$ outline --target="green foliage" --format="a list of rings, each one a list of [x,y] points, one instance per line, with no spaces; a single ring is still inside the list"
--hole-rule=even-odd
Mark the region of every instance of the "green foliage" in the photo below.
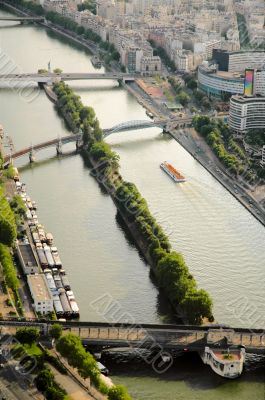
[[[94,0],[86,0],[82,3],[77,5],[78,11],[88,10],[92,13],[96,15],[96,1]]]
[[[20,195],[15,195],[10,202],[10,205],[14,213],[18,216],[22,218],[26,215],[26,213],[27,209],[25,204]]]
[[[172,304],[177,307],[185,298],[186,293],[197,290],[195,281],[190,275],[187,267],[183,258],[175,253],[170,253],[171,246],[168,238],[160,226],[150,212],[146,201],[141,195],[135,185],[128,182],[124,182],[120,177],[113,187],[115,191],[115,199],[119,206],[119,209],[125,213],[128,219],[129,223],[133,223],[141,235],[147,251],[151,258],[155,266],[157,266],[157,273],[159,284],[165,291]],[[92,108],[84,106],[80,100],[64,82],[54,84],[54,90],[58,98],[58,106],[64,116],[68,114],[73,121],[73,115],[75,119],[75,125],[81,127],[83,131],[83,138],[86,148],[85,153],[97,163],[99,172],[103,171],[107,179],[116,172],[118,173],[119,165],[119,156],[113,151],[109,145],[102,140],[102,132],[100,128],[99,123]],[[89,376],[94,385],[102,391],[105,390],[99,378],[99,372],[95,366],[94,359],[80,347],[79,339],[73,336],[64,337],[59,338],[57,346],[59,351],[68,359],[69,363],[78,369],[81,376],[85,378]],[[198,310],[201,318],[213,315],[208,309],[205,315],[206,307]],[[198,323],[202,320],[193,313],[189,317],[194,323]],[[178,90],[176,81],[171,81],[175,86],[175,90]],[[185,92],[180,91],[179,94],[184,96],[187,99]],[[178,263],[178,270],[175,268]],[[184,303],[187,310],[188,306]]]
[[[120,385],[117,385],[110,388],[108,395],[108,399],[111,400],[130,400],[132,399],[130,395],[128,394],[126,389],[124,386]]]
[[[85,379],[89,377],[94,386],[100,391],[105,394],[108,393],[108,388],[101,379],[100,374],[96,361],[90,353],[86,352],[79,337],[71,333],[63,336],[58,340],[56,346],[56,350],[60,352],[62,356],[66,358],[71,366],[78,369],[78,373]]]
[[[49,330],[49,334],[52,338],[57,339],[59,339],[62,333],[62,325],[58,324],[53,324]]]
[[[5,245],[0,243],[0,264],[1,262],[3,268],[3,272],[7,286],[14,290],[16,290],[19,286],[19,280],[18,282],[16,271],[9,248]]]
[[[23,344],[27,344],[31,345],[32,344],[37,340],[39,336],[39,332],[38,329],[31,327],[24,327],[18,329],[15,336],[18,341]]]
[[[206,140],[222,163],[228,168],[229,168],[232,173],[237,174],[242,170],[242,164],[235,154],[231,154],[230,152],[226,150],[225,143],[227,143],[227,147],[230,147],[240,158],[245,159],[244,154],[240,147],[231,139],[229,131],[227,127],[224,123],[220,121],[210,120],[210,118],[206,116],[195,116],[193,119],[193,124],[197,131],[203,135],[206,139]]]
[[[237,21],[238,25],[239,35],[240,44],[242,48],[247,48],[251,47],[250,45],[250,41],[248,31],[246,19],[244,15],[239,13],[237,13]]]
[[[212,301],[207,292],[202,289],[198,290],[194,289],[192,290],[188,290],[180,304],[181,307],[188,319],[188,322],[192,324],[195,323],[197,324],[202,322],[202,316],[206,316],[211,322],[213,320],[212,313]]]
[[[52,71],[57,74],[61,74],[63,72],[62,69],[58,68],[56,68]]]
[[[63,389],[55,382],[54,377],[52,373],[49,369],[46,368],[41,370],[41,371],[37,376],[35,380],[36,385],[39,391],[41,391],[45,396],[47,400],[64,400],[66,397],[66,393],[64,389]]]
[[[254,146],[263,147],[261,146],[265,145],[265,129],[252,129],[247,132],[245,136],[245,141],[249,144]]]
[[[180,91],[176,97],[177,101],[185,107],[189,103],[190,99],[190,98],[184,91]]]
[[[175,71],[176,67],[175,64],[170,58],[166,52],[164,48],[160,47],[156,47],[155,43],[151,40],[149,41],[154,50],[153,52],[154,56],[159,56],[163,62],[170,70]]]
[[[16,237],[16,229],[14,225],[8,220],[0,216],[0,242],[8,246],[11,246],[13,243]]]
[[[15,175],[15,170],[12,164],[11,163],[5,171],[4,170],[4,175],[9,179],[13,179]]]
[[[2,243],[8,246],[12,246],[13,243],[16,238],[17,234],[16,227],[15,216],[9,204],[4,195],[4,191],[0,186],[0,243]]]
[[[44,360],[46,361],[55,367],[59,372],[63,374],[67,374],[67,370],[64,366],[56,357],[51,354],[48,350],[44,349]]]

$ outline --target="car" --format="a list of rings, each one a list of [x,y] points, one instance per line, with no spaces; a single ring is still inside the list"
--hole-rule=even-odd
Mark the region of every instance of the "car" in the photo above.
[[[109,371],[103,364],[98,361],[97,360],[97,364],[96,362],[98,369],[99,369],[101,374],[106,375],[106,376],[109,375]]]

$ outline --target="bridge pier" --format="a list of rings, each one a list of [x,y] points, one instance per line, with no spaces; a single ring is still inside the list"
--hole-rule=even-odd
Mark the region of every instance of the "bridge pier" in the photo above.
[[[76,140],[76,151],[78,151],[83,145],[83,140],[79,138]]]
[[[56,146],[56,151],[58,156],[62,154],[62,144],[61,140],[59,140]]]
[[[29,152],[29,159],[30,163],[32,163],[36,161],[35,153],[33,149]]]

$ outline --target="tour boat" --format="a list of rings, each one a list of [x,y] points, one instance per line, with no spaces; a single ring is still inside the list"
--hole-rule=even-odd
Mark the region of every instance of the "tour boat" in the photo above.
[[[187,181],[186,180],[186,178],[170,164],[168,162],[164,161],[164,162],[160,164],[160,168],[164,170],[174,181],[178,183]]]
[[[234,379],[240,376],[242,372],[245,359],[245,349],[243,345],[242,347],[235,349],[224,350],[215,348],[205,347],[204,353],[201,356],[203,362],[211,367],[214,372],[219,375],[226,378]]]

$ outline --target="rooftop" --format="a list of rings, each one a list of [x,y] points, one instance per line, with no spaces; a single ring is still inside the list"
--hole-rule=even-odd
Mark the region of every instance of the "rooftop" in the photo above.
[[[52,300],[52,298],[45,279],[44,275],[40,274],[36,274],[34,275],[28,275],[27,277],[29,286],[30,286],[32,294],[35,300],[41,301]]]
[[[21,253],[21,255],[26,266],[34,267],[38,266],[38,264],[33,252],[32,248],[30,244],[23,244],[22,243],[18,245]]]

